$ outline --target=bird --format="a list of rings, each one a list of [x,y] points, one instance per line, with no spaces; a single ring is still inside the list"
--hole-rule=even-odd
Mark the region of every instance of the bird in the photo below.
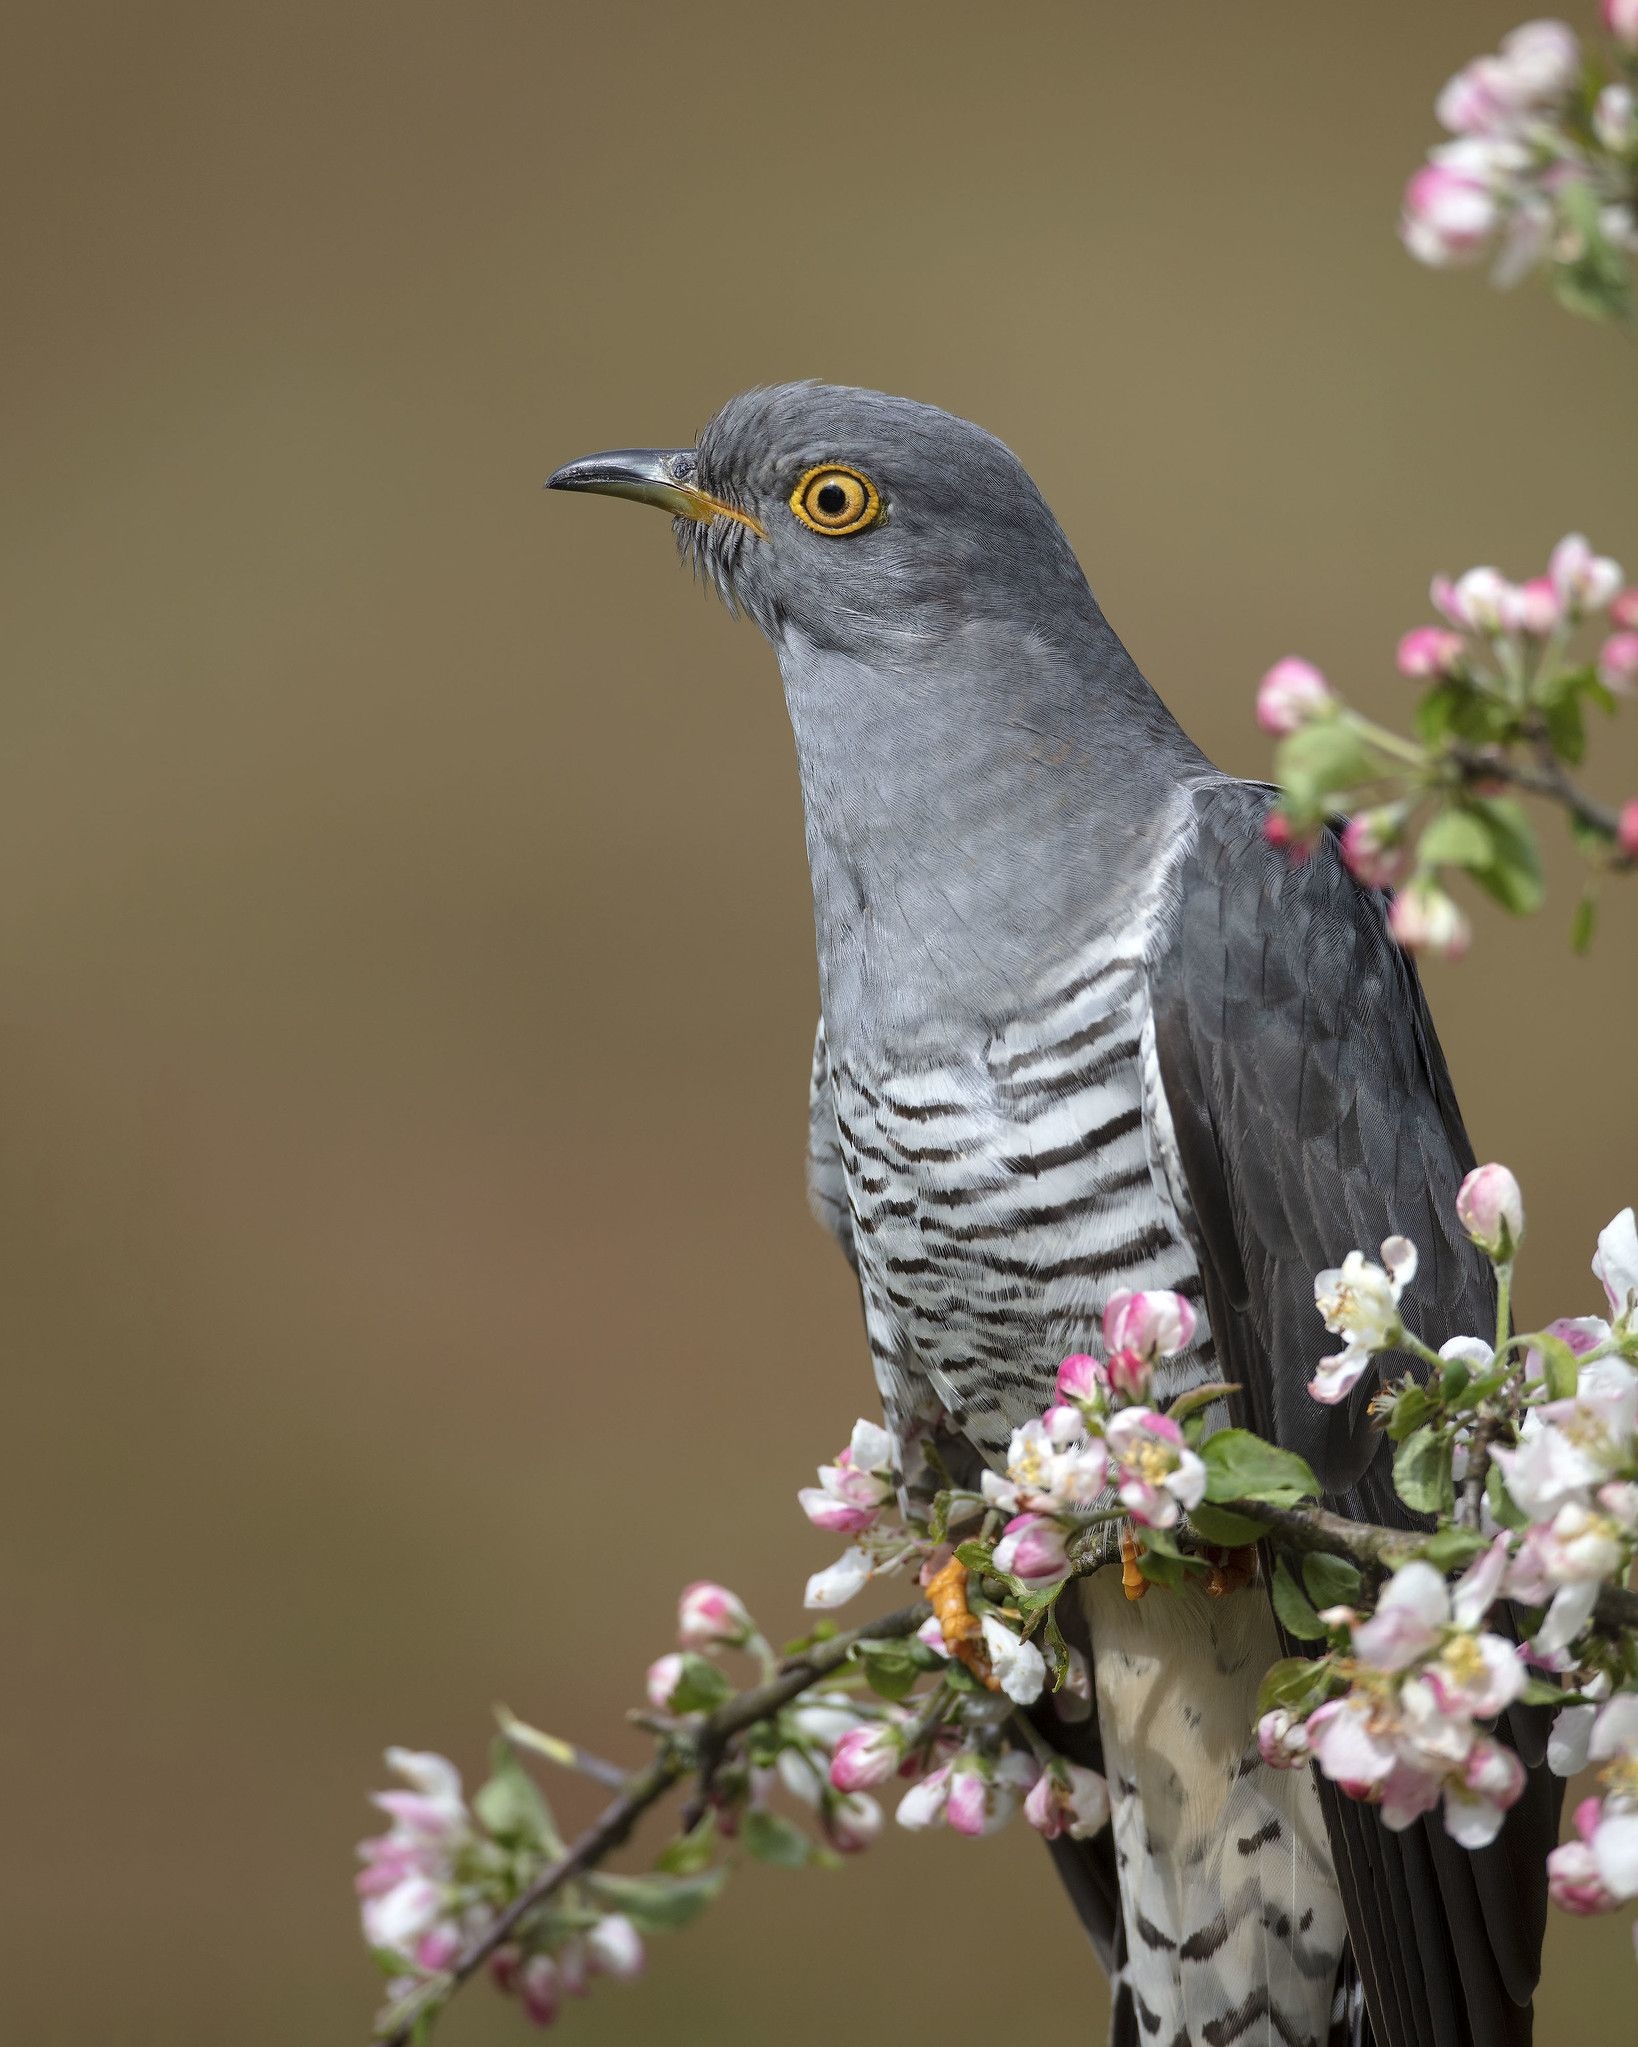
[[[549,488],[630,498],[670,512],[685,559],[774,648],[795,741],[812,890],[821,1007],[809,1087],[809,1199],[856,1271],[874,1374],[907,1492],[925,1479],[930,1445],[950,1469],[1004,1466],[1011,1432],[1046,1407],[1061,1359],[1093,1348],[1104,1305],[1118,1289],[1175,1290],[1197,1311],[1192,1344],[1164,1366],[1158,1397],[1228,1381],[1231,1419],[1306,1457],[1329,1506],[1372,1522],[1405,1524],[1367,1378],[1338,1406],[1317,1405],[1305,1390],[1327,1342],[1313,1302],[1315,1272],[1396,1232],[1416,1243],[1430,1338],[1495,1327],[1495,1276],[1455,1221],[1455,1192],[1474,1159],[1414,964],[1390,936],[1385,895],[1354,880],[1329,830],[1298,861],[1265,833],[1277,791],[1221,772],[1187,736],[1107,621],[1068,539],[1021,461],[990,432],[937,407],[875,391],[808,381],[761,387],[729,400],[687,448],[610,450],[558,468]],[[1101,1836],[1050,1844],[1069,1895],[1111,1980],[1112,2047],[1527,2047],[1558,1812],[1538,1715],[1515,1707],[1503,1729],[1529,1768],[1526,1790],[1491,1848],[1462,1850],[1432,1815],[1395,1834],[1312,1770],[1270,1770],[1251,1737],[1257,1683],[1287,1644],[1263,1581],[1221,1600],[1187,1587],[1132,1603],[1110,1570],[1082,1581],[1074,1624],[1092,1659],[1094,1712],[1080,1732],[1043,1718],[1050,1739],[1108,1776],[1114,1817]]]

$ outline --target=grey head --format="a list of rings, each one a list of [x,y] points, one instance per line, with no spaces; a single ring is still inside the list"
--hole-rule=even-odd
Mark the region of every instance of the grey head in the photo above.
[[[801,771],[827,1033],[838,1039],[927,1033],[959,1014],[1004,1015],[1148,887],[1177,832],[1188,780],[1210,769],[1171,719],[1102,615],[1067,539],[1027,471],[994,435],[937,408],[867,390],[801,382],[752,391],[728,402],[689,449],[617,451],[566,465],[549,487],[633,497],[671,511],[683,553],[731,606],[757,622],[778,655]]]

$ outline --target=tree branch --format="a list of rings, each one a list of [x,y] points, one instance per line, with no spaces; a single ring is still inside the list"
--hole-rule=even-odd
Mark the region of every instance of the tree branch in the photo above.
[[[1534,739],[1537,767],[1526,766],[1502,751],[1450,742],[1442,756],[1459,769],[1465,780],[1476,782],[1491,780],[1505,782],[1557,805],[1610,843],[1610,868],[1624,871],[1638,864],[1638,858],[1619,848],[1620,816],[1616,809],[1599,801],[1575,784],[1543,733]]]
[[[702,1755],[719,1754],[733,1737],[766,1718],[847,1661],[858,1642],[906,1636],[928,1618],[931,1609],[923,1600],[878,1620],[844,1632],[787,1661],[776,1676],[728,1700],[694,1729],[670,1736],[653,1761],[632,1776],[618,1798],[477,1937],[446,1972],[428,1982],[382,2038],[382,2047],[408,2047],[422,2013],[442,2002],[479,1969],[529,1914],[623,1843],[643,1814],[697,1766]]]

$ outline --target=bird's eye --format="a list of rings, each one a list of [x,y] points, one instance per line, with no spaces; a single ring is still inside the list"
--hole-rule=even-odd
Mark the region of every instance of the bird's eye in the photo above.
[[[860,472],[833,463],[809,469],[799,481],[788,502],[795,516],[811,530],[834,538],[855,534],[874,524],[880,518],[883,504],[877,487]]]

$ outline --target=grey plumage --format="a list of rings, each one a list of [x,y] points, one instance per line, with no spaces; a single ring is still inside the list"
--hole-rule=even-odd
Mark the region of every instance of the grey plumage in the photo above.
[[[1162,1391],[1221,1376],[1243,1384],[1239,1417],[1308,1456],[1332,1498],[1375,1519],[1401,1519],[1363,1386],[1347,1406],[1322,1410],[1302,1390],[1327,1342],[1311,1302],[1314,1271],[1398,1229],[1422,1252],[1418,1299],[1453,1329],[1485,1329],[1495,1313],[1488,1266],[1455,1234],[1451,1199],[1470,1154],[1414,972],[1388,939],[1381,901],[1352,883],[1328,841],[1301,867],[1274,855],[1260,833],[1268,792],[1221,776],[1182,733],[1107,624],[1055,519],[1011,452],[979,429],[931,408],[869,392],[797,384],[733,400],[688,452],[574,464],[553,482],[647,497],[676,511],[683,548],[730,603],[755,618],[778,652],[801,773],[822,993],[811,1102],[810,1193],[858,1272],[878,1384],[913,1488],[921,1442],[994,1463],[1014,1426],[1042,1408],[1059,1358],[1092,1343],[1103,1303],[1119,1287],[1172,1287],[1197,1301],[1201,1327]],[[1247,1742],[1249,1698],[1279,1639],[1260,1591],[1212,1606],[1192,1593],[1127,1608],[1095,1579],[1086,1605],[1099,1715],[1074,1741],[1110,1775],[1117,1813],[1111,1834],[1057,1858],[1116,1985],[1115,2039],[1174,2047],[1262,2040],[1402,2047],[1520,2047],[1528,2040],[1556,1799],[1539,1769],[1494,1848],[1469,1857],[1427,1821],[1398,1836],[1309,1776],[1267,1772]],[[792,493],[822,465],[841,465],[879,493],[882,515],[838,536],[796,512]],[[1516,1713],[1508,1732],[1533,1764],[1540,1736]]]

